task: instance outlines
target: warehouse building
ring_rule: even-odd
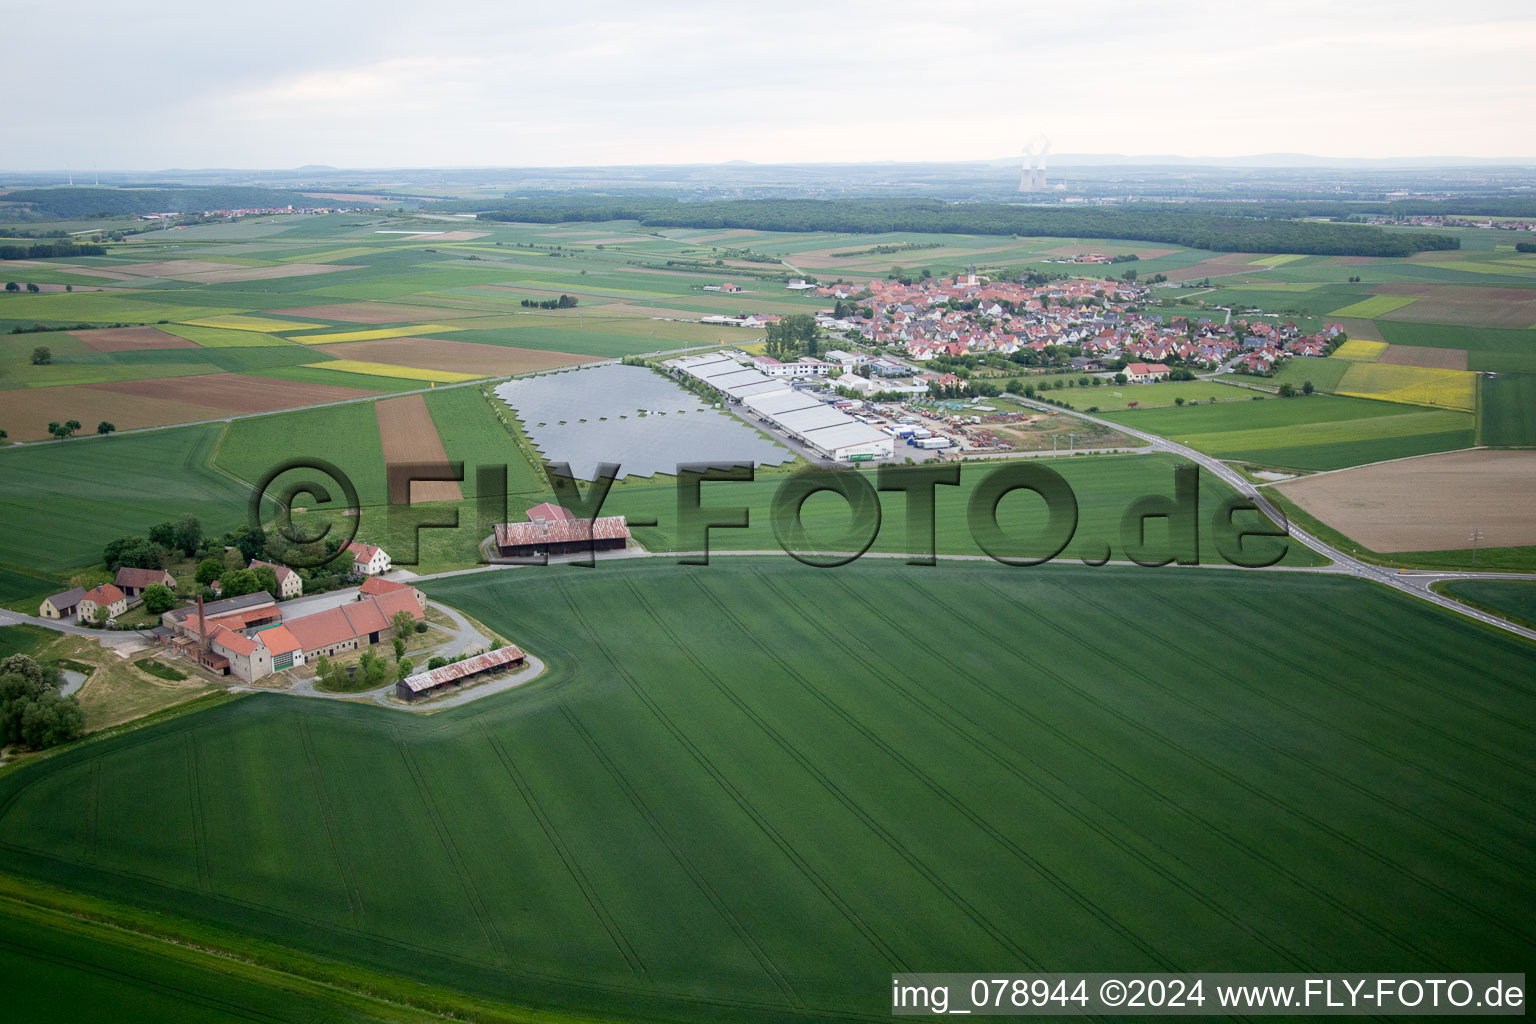
[[[458,662],[407,676],[397,684],[396,694],[400,699],[408,701],[419,700],[438,695],[450,687],[457,686],[523,665],[526,660],[524,653],[515,645],[509,645]]]
[[[494,542],[499,556],[505,558],[532,558],[570,554],[576,554],[625,549],[631,534],[624,516],[606,516],[593,519],[576,519],[563,507],[547,504],[530,509],[528,522],[499,524],[495,527]]]

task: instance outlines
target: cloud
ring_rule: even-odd
[[[1281,150],[1335,156],[1536,155],[1536,129],[1525,57],[1536,50],[1536,11],[1524,2],[1253,2],[1104,0],[1090,5],[1000,2],[787,3],[736,8],[698,3],[551,5],[470,0],[432,11],[402,0],[315,5],[279,0],[256,11],[184,1],[135,6],[89,2],[64,14],[39,4],[12,18],[29,45],[13,52],[13,75],[41,86],[26,118],[12,123],[5,163],[18,169],[94,163],[102,167],[503,165],[750,160],[961,159],[1007,155],[1038,130],[1051,135],[1057,152],[1240,154]]]

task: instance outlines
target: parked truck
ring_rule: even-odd
[[[944,437],[930,437],[921,439],[915,441],[916,447],[930,450],[946,448],[950,446],[950,440]]]

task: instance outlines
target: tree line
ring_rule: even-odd
[[[1191,248],[1225,251],[1404,257],[1420,251],[1460,248],[1455,236],[1421,232],[1391,232],[1372,226],[1284,219],[1297,214],[1273,218],[1206,212],[1205,208],[1144,203],[1115,207],[1063,208],[985,203],[955,204],[924,200],[864,199],[808,200],[732,200],[682,203],[674,199],[647,199],[620,203],[571,196],[537,200],[502,200],[477,215],[484,220],[547,223],[579,221],[636,220],[646,227],[728,228],[791,232],[828,231],[855,233],[899,232],[1129,239],[1170,243]]]
[[[0,260],[38,259],[82,256],[103,255],[106,251],[104,246],[86,243],[77,243],[66,241],[55,241],[51,242],[37,242],[29,245],[9,244],[0,246]]]

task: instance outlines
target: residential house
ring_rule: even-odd
[[[104,584],[86,592],[79,601],[77,615],[81,620],[94,620],[100,622],[124,614],[127,609],[127,596],[113,584]]]
[[[1161,363],[1153,363],[1135,362],[1127,365],[1124,371],[1130,383],[1149,383],[1164,379],[1169,375],[1169,368]]]
[[[252,559],[247,568],[253,570],[260,567],[266,567],[273,570],[279,586],[278,598],[286,600],[302,595],[303,591],[303,582],[298,573],[284,566],[264,561]]]
[[[361,542],[353,541],[348,544],[348,548],[354,556],[353,576],[372,576],[387,573],[392,568],[389,556],[380,547]]]

